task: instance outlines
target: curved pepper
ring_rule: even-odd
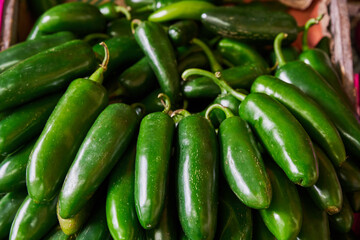
[[[99,69],[91,75],[89,79],[77,79],[72,82],[56,106],[49,118],[41,134],[34,147],[34,149],[30,157],[27,169],[27,188],[30,196],[38,202],[49,201],[54,198],[59,189],[74,158],[81,144],[92,124],[103,108],[107,105],[108,99],[106,90],[101,84],[103,80],[102,74],[105,70],[107,65],[108,57],[107,54],[103,63]]]
[[[104,3],[98,6],[98,8],[102,15],[104,15],[107,20],[113,20],[118,18],[122,15],[121,14],[125,15],[126,19],[129,20],[131,19],[131,16],[128,8],[115,4],[117,3],[111,2],[106,2],[108,3]]]
[[[276,239],[269,230],[262,219],[259,212],[257,211],[253,211],[253,216],[254,220],[253,227],[254,225],[253,232],[253,239],[256,240],[276,240]]]
[[[348,200],[346,196],[343,196],[344,201],[343,202],[342,210],[339,213],[329,216],[329,219],[331,228],[341,233],[346,233],[350,231],[352,227],[354,219],[354,215]]]
[[[198,26],[196,22],[191,20],[183,20],[175,23],[168,27],[168,34],[170,38],[170,39],[175,46],[182,46],[188,44],[193,38],[197,37],[198,33]]]
[[[350,158],[339,168],[337,169],[337,173],[342,187],[345,192],[349,192],[360,191],[360,168],[355,164],[351,158]]]

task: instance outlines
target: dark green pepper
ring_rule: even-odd
[[[22,239],[38,239],[42,238],[45,234],[51,230],[53,226],[57,223],[56,212],[56,208],[57,198],[55,198],[50,202],[45,204],[41,204],[37,203],[28,196],[27,196],[19,208],[16,215],[11,227],[10,233],[9,240]]]
[[[175,46],[182,46],[188,44],[193,38],[197,37],[198,33],[198,26],[195,21],[191,20],[183,20],[175,23],[171,25],[168,29],[168,34],[170,38],[170,39]]]
[[[315,149],[318,161],[319,169],[319,178],[317,182],[312,186],[307,189],[310,196],[316,205],[318,207],[322,210],[331,215],[340,212],[342,205],[343,201],[342,196],[343,195],[341,186],[334,168],[330,161],[325,154],[320,148],[315,145]]]
[[[125,7],[115,4],[117,3],[111,2],[107,2],[98,6],[98,8],[102,15],[104,15],[107,20],[113,20],[118,18],[122,15],[121,14],[125,15],[126,19],[129,20],[131,19],[131,16],[129,11],[130,10]]]
[[[274,46],[279,64],[279,67],[275,75],[283,81],[294,85],[314,100],[323,108],[325,113],[329,116],[337,128],[344,143],[347,152],[355,156],[360,156],[360,126],[353,112],[332,87],[314,70],[308,65],[299,61],[295,61],[286,63],[281,54],[281,42],[285,35],[283,33],[278,35],[274,43]]]
[[[337,173],[342,187],[345,192],[349,192],[360,191],[360,168],[354,163],[353,159],[349,158],[340,168],[337,169]]]
[[[325,37],[322,37],[315,47],[318,49],[319,49],[325,52],[328,56],[329,57],[331,57],[331,53],[330,46],[331,39],[327,36],[323,36]]]
[[[100,68],[87,79],[77,79],[72,82],[56,106],[49,118],[38,140],[30,157],[27,169],[27,188],[30,196],[37,202],[49,201],[54,198],[61,186],[68,170],[82,142],[95,119],[108,103],[108,98],[106,90],[101,84],[103,79],[102,74],[106,68],[108,59],[107,53],[104,61]]]
[[[0,193],[5,192],[9,192],[13,191],[17,189],[24,188],[26,187],[26,169],[28,162],[29,156],[34,146],[36,138],[21,148],[20,150],[9,156],[3,161],[1,162],[0,167]]]
[[[163,106],[160,99],[159,100],[158,95],[163,91],[160,89],[156,89],[148,95],[143,99],[141,101],[145,108],[145,112],[148,114],[154,112],[159,112],[163,110]]]
[[[82,41],[78,40],[74,40],[39,53],[22,61],[14,66],[1,73],[0,76],[1,80],[0,85],[0,111],[12,108],[53,92],[59,91],[64,88],[75,78],[86,75],[95,70],[96,64],[95,56],[89,45]]]
[[[131,21],[124,18],[120,18],[122,19],[116,19],[110,22],[107,26],[107,34],[112,37],[118,37],[127,36],[131,37],[132,36],[131,27]]]
[[[282,52],[285,60],[288,61],[294,61],[298,59],[299,57],[299,50],[293,46],[282,47]],[[269,55],[271,65],[274,66],[277,64],[278,64],[277,61],[275,52],[272,50],[270,53],[270,57]]]
[[[56,94],[44,97],[16,108],[12,113],[0,122],[0,154],[5,155],[12,153],[16,150],[21,146],[40,134],[45,124],[60,98],[62,94]]]
[[[177,192],[178,210],[181,226],[187,237],[194,240],[203,239],[213,239],[215,235],[217,219],[218,178],[218,146],[215,131],[207,120],[199,115],[193,115],[183,118],[178,125],[178,133],[177,137],[178,151],[177,182]]]
[[[328,217],[327,213],[323,210],[320,210],[307,194],[304,192],[300,192],[300,196],[302,208],[303,218],[301,230],[298,236],[297,236],[296,240],[313,240],[317,239],[326,240],[330,240],[330,231]]]
[[[257,211],[253,211],[253,220],[254,218],[253,227],[253,239],[256,240],[276,240],[276,239],[269,230],[262,219],[259,212]]]
[[[26,197],[27,195],[26,190],[21,189],[23,190],[20,190],[8,193],[0,200],[0,216],[1,214],[0,223],[0,239],[6,239],[8,236],[10,232],[11,226],[17,212],[20,206]]]
[[[302,125],[312,139],[316,141],[326,152],[336,167],[339,166],[346,160],[346,154],[344,145],[340,136],[336,128],[329,117],[324,113],[320,106],[316,104],[313,100],[301,91],[301,90],[290,84],[286,83],[275,77],[265,75],[267,76],[261,76],[256,79],[251,88],[251,92],[255,92],[264,93],[274,98],[284,105],[297,119]]]
[[[178,71],[180,74],[184,71],[189,68],[194,68],[209,69],[209,63],[208,59],[205,54],[204,54],[200,52],[198,53],[194,53],[187,56],[181,59],[179,59],[179,62],[177,67]]]
[[[63,1],[61,0],[28,0],[27,3],[29,7],[32,14],[33,15],[37,17],[39,16],[47,10],[61,3]]]
[[[174,132],[175,124],[171,117],[167,114],[170,109],[170,100],[165,96],[166,107],[164,111],[152,113],[146,116],[141,122],[137,143],[135,173],[135,188],[134,192],[136,209],[139,220],[144,229],[149,229],[153,228],[159,223],[165,203],[168,173],[172,146],[173,132]]]
[[[354,214],[352,209],[346,196],[344,194],[343,199],[344,199],[342,209],[339,213],[329,216],[330,225],[332,229],[333,229],[337,232],[344,233],[346,233],[350,231],[353,224],[354,218]]]
[[[360,212],[360,191],[355,191],[357,192],[351,192],[347,194],[348,199],[352,209],[355,212],[353,213],[357,213]]]
[[[261,209],[268,208],[270,204],[272,195],[270,181],[266,173],[265,167],[262,160],[261,154],[257,148],[255,139],[249,125],[238,116],[234,116],[232,112],[218,104],[214,104],[207,108],[206,116],[209,120],[209,113],[215,108],[222,109],[226,115],[226,118],[220,125],[218,134],[220,146],[220,159],[222,170],[229,186],[236,195],[246,206],[257,209]]]
[[[291,182],[288,179],[284,174],[281,169],[277,167],[274,163],[271,163],[269,158],[269,162],[266,162],[267,172],[270,179],[273,193],[271,203],[269,207],[270,208],[259,210],[262,218],[264,222],[272,234],[279,240],[293,239],[297,236],[300,231],[302,223],[303,218],[301,204],[299,196],[295,185]]]
[[[4,51],[0,52],[0,73],[12,66],[23,60],[36,54],[40,52],[59,45],[75,39],[75,37],[72,33],[68,32],[60,32],[51,35],[42,37],[38,39],[34,40],[25,41],[14,45]]]
[[[174,50],[169,39],[167,35],[162,28],[160,24],[147,21],[142,22],[133,22],[133,24],[139,23],[137,27],[136,27],[134,35],[136,40],[145,54],[149,58],[149,63],[157,78],[161,88],[166,95],[170,98],[173,106],[177,106],[180,102],[181,97],[180,90],[180,77],[177,71],[177,65]]]
[[[44,34],[49,34],[64,31],[69,31],[81,36],[84,36],[91,33],[104,32],[106,25],[106,18],[101,13],[97,7],[88,3],[82,2],[70,2],[68,3],[64,3],[54,7],[48,10],[39,17],[30,33],[27,38],[27,40],[35,39]]]
[[[234,194],[226,185],[227,184],[224,180],[223,185],[220,189],[219,194],[219,207],[218,224],[215,239],[222,240],[236,240],[240,239],[245,240],[252,240],[252,229],[253,231],[252,216],[251,209],[245,206]]]
[[[61,229],[59,226],[57,226],[48,234],[44,238],[44,240],[73,240],[77,238],[74,235],[70,236],[66,235]]]
[[[128,148],[125,154],[121,158],[115,167],[110,176],[106,202],[106,209],[107,225],[112,236],[115,240],[126,239],[133,240],[142,238],[143,230],[138,220],[135,207],[134,196],[135,163],[136,151],[136,144],[132,143]]]

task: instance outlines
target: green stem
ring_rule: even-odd
[[[152,5],[148,5],[143,7],[133,10],[135,11],[133,12],[138,14],[141,13],[150,12],[154,11],[154,7]]]
[[[190,42],[197,45],[204,51],[204,52],[209,60],[211,68],[211,69],[213,72],[217,72],[223,70],[222,66],[220,64],[216,59],[213,53],[209,47],[202,41],[196,38],[195,38]]]
[[[233,96],[240,101],[243,101],[246,97],[247,95],[240,93],[236,91],[227,84],[221,77],[221,75],[219,71],[214,74],[208,71],[200,69],[193,68],[187,70],[183,72],[182,77],[185,80],[189,77],[193,75],[198,75],[210,78],[215,84],[219,86],[222,92],[226,92],[231,94]]]
[[[163,93],[159,93],[157,97],[161,99],[161,102],[164,107],[163,113],[168,114],[171,108],[171,101],[169,97],[165,94]]]
[[[286,61],[284,57],[281,49],[281,45],[284,38],[287,38],[288,35],[285,33],[279,33],[276,37],[274,43],[274,49],[276,57],[277,63],[278,61],[278,66],[280,67],[286,64]]]
[[[102,33],[92,33],[94,34],[90,34],[84,37],[83,40],[84,41],[88,43],[90,43],[92,40],[97,39],[105,40],[109,38],[110,38],[110,36],[106,34]]]
[[[124,14],[127,20],[131,20],[131,16],[130,12],[131,8],[130,7],[126,7],[120,6],[117,5],[115,8],[116,12],[120,12]]]
[[[308,32],[311,26],[312,26],[319,23],[323,17],[323,15],[321,15],[316,18],[312,18],[307,21],[305,25],[303,34],[302,43],[302,50],[305,51],[309,49],[308,40]]]
[[[131,21],[131,30],[134,35],[135,32],[135,28],[142,23],[142,21],[138,19],[135,19]]]
[[[191,115],[191,113],[184,109],[179,109],[172,112],[171,116],[176,124],[178,123],[184,118]]]
[[[109,52],[107,45],[103,42],[101,42],[100,45],[104,47],[105,55],[102,63],[98,69],[88,78],[91,80],[97,82],[100,84],[102,84],[103,80],[103,74],[107,69],[107,67],[109,60],[110,57]]]
[[[233,117],[234,115],[231,110],[219,104],[214,104],[210,105],[207,109],[205,113],[205,118],[209,120],[210,121],[211,121],[210,118],[210,114],[212,110],[217,109],[218,109],[224,112],[227,119],[228,118]]]

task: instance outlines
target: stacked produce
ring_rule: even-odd
[[[320,21],[321,17],[309,20],[305,26],[299,26],[282,5],[275,3],[226,4],[203,1],[127,0],[131,10],[111,3],[96,6],[79,2],[59,4],[41,14],[26,41],[0,52],[0,239],[302,239],[352,239],[353,212],[360,212],[360,164],[356,161],[360,156],[360,126],[349,100],[341,87],[341,81],[326,52],[318,48],[310,49],[307,43],[307,33],[310,27]],[[300,54],[291,44],[303,32],[303,50]]]

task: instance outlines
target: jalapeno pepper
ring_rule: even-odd
[[[189,69],[182,74],[184,79],[192,75],[200,75],[205,76],[211,79],[220,87],[231,94],[242,102],[239,108],[239,113],[240,117],[251,125],[272,157],[276,162],[284,171],[291,181],[302,186],[308,187],[314,185],[318,178],[318,168],[316,158],[310,138],[299,122],[295,118],[282,104],[267,95],[260,93],[252,93],[247,96],[241,93],[235,91],[223,80],[216,77],[212,74],[206,71],[198,69]],[[301,148],[301,152],[297,151]]]
[[[61,229],[59,226],[57,226],[48,234],[44,238],[44,240],[73,240],[77,238],[74,235],[70,236],[66,235]]]
[[[188,44],[193,38],[197,37],[198,33],[198,26],[195,21],[189,20],[182,20],[182,21],[175,22],[177,23],[171,25],[168,30],[168,34],[171,40],[174,44],[176,46],[182,46]]]
[[[159,112],[163,110],[163,106],[158,96],[162,91],[161,89],[156,89],[148,95],[143,99],[142,98],[141,102],[145,107],[145,112],[148,114],[154,112]]]
[[[61,3],[61,0],[31,0],[27,2],[31,11],[32,15],[34,15],[37,17],[39,16],[47,10]]]
[[[161,88],[166,95],[170,98],[173,106],[177,106],[181,98],[180,89],[180,77],[177,71],[176,57],[175,56],[174,50],[168,37],[162,28],[160,24],[147,21],[141,22],[132,22],[139,25],[135,29],[135,38],[138,43],[145,54],[149,58],[149,63],[155,74],[157,78]]]
[[[27,169],[27,188],[30,196],[37,202],[49,201],[54,198],[59,189],[74,158],[87,132],[98,115],[106,105],[108,101],[106,90],[101,84],[103,79],[102,74],[106,68],[108,59],[107,53],[104,61],[100,68],[91,75],[89,79],[78,79],[73,81],[54,109],[34,147],[34,149],[30,157]]]
[[[354,218],[353,210],[352,210],[348,200],[346,196],[344,194],[343,199],[344,199],[342,209],[339,213],[329,216],[329,220],[331,228],[341,233],[346,233],[350,231],[353,224]]]
[[[315,47],[318,49],[319,49],[325,52],[328,56],[329,57],[331,57],[330,43],[331,41],[329,37],[327,36],[323,36],[325,37],[322,37]]]
[[[216,108],[222,109],[226,113],[226,118],[220,125],[219,130],[220,156],[222,170],[226,179],[232,190],[236,195],[246,206],[257,209],[269,208],[271,200],[271,188],[270,181],[267,175],[259,150],[257,149],[255,139],[248,124],[238,116],[234,116],[232,112],[218,104],[214,104],[209,107],[206,112],[206,117],[209,118],[209,113]]]
[[[112,37],[113,37],[132,36],[131,27],[131,21],[124,18],[119,18],[121,19],[116,19],[108,23],[107,28],[107,34]]]
[[[294,85],[309,96],[321,106],[331,119],[337,128],[344,143],[346,151],[355,156],[360,156],[360,126],[353,112],[332,87],[314,70],[308,65],[299,61],[295,61],[286,63],[282,57],[281,50],[281,41],[286,35],[282,33],[277,36],[274,46],[279,64],[279,67],[275,75],[283,81]]]
[[[352,192],[347,194],[348,199],[351,207],[354,212],[356,213],[360,212],[360,191],[355,191],[357,192]]]
[[[131,16],[129,11],[130,10],[125,7],[115,4],[117,3],[111,2],[106,2],[108,3],[104,3],[98,6],[98,8],[102,15],[104,15],[107,20],[113,20],[118,18],[122,15],[121,14],[125,15],[126,19],[129,20],[131,19]]]
[[[355,164],[353,159],[349,158],[340,168],[337,169],[337,173],[342,187],[345,192],[347,192],[360,191],[360,168]]]
[[[16,65],[8,69],[0,74],[1,81],[0,84],[0,111],[12,108],[20,105],[50,93],[58,91],[64,88],[75,78],[86,75],[95,69],[96,61],[95,56],[91,49],[91,47],[84,42],[79,40],[74,40],[39,53],[22,61]]]
[[[262,219],[259,212],[257,211],[253,211],[253,217],[254,221],[253,226],[254,226],[253,231],[253,239],[256,240],[276,240],[276,239],[269,230]]]
[[[181,73],[187,69],[190,68],[194,68],[209,69],[209,62],[205,54],[201,53],[194,53],[187,56],[179,60],[178,66],[177,68],[179,73]]]
[[[40,52],[48,49],[62,44],[75,39],[75,37],[72,33],[68,32],[59,32],[51,35],[42,37],[38,39],[34,40],[25,41],[14,45],[4,51],[0,52],[0,73],[12,66],[23,60],[36,54]]]
[[[121,103],[112,104],[105,108],[98,117],[88,132],[80,147],[76,156],[67,174],[59,196],[59,215],[63,218],[69,218],[79,212],[93,195],[100,185],[104,180],[125,150],[133,137],[138,121],[135,111],[128,105]]]
[[[204,118],[198,115],[192,115],[184,118],[178,123],[177,146],[178,151],[177,182],[178,210],[181,226],[187,237],[191,239],[213,239],[215,234],[217,219],[218,163],[218,147],[215,132],[209,122]]]

